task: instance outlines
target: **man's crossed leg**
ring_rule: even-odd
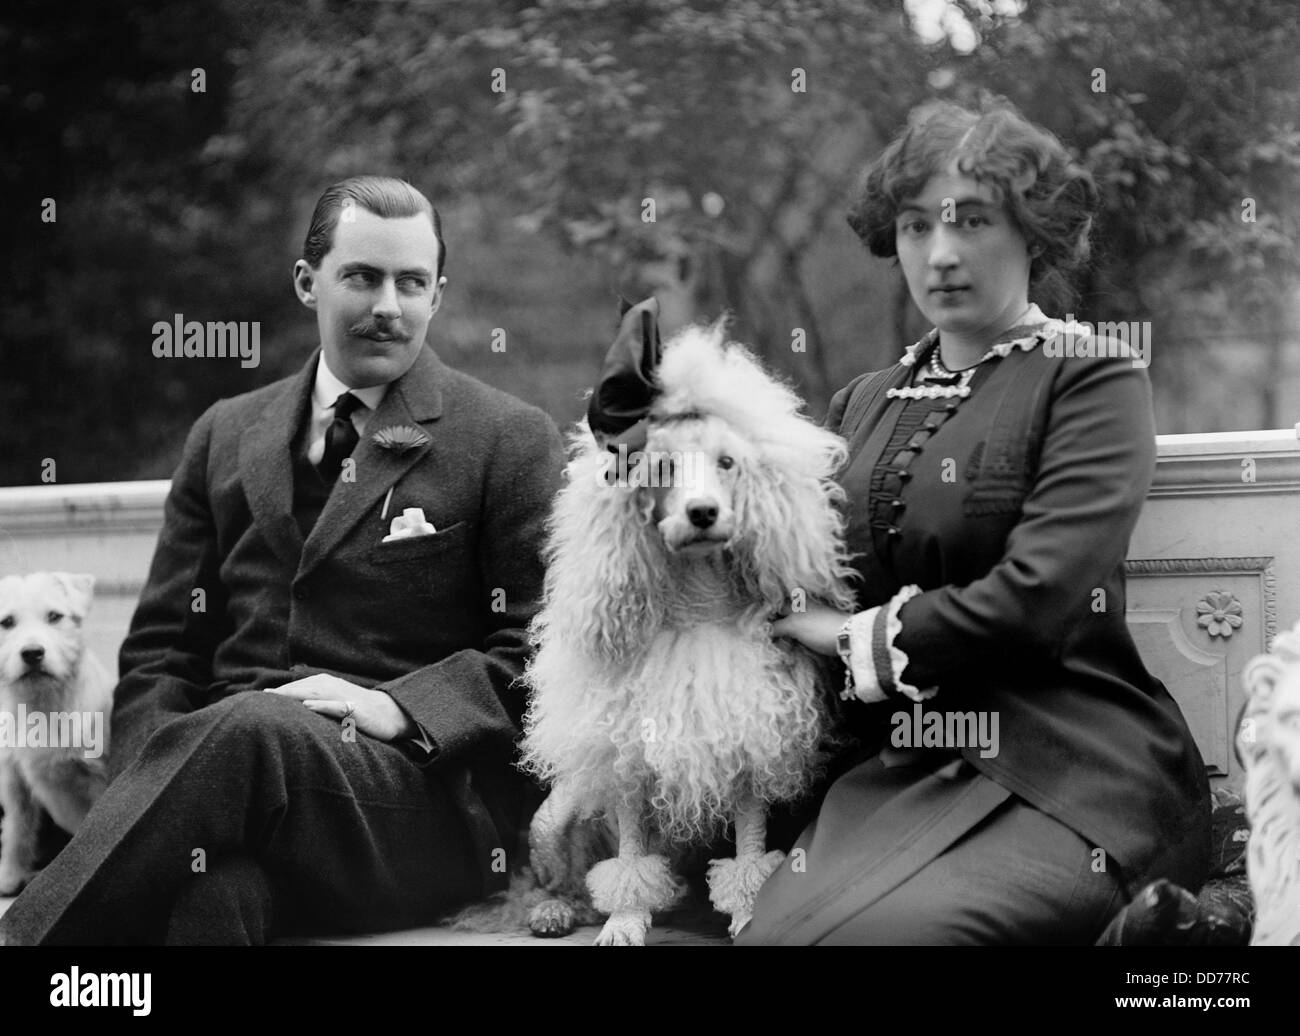
[[[471,836],[439,778],[414,764],[398,747],[361,735],[345,741],[339,724],[277,694],[244,691],[166,723],[154,733],[139,756],[108,788],[73,839],[0,918],[0,940],[9,944],[261,943],[278,933],[374,931],[427,923],[451,906],[483,894]]]

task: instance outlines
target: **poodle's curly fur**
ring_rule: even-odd
[[[583,425],[573,438],[565,482],[551,513],[543,607],[530,628],[536,652],[523,677],[531,692],[522,765],[546,781],[563,783],[580,817],[639,804],[653,829],[671,840],[700,841],[724,827],[742,794],[770,803],[794,799],[807,789],[817,770],[826,717],[815,658],[792,641],[771,638],[765,622],[792,597],[822,600],[846,612],[853,607],[836,474],[847,456],[844,441],[800,414],[801,400],[715,325],[685,329],[665,345],[645,455],[698,462],[698,478],[719,490],[718,540],[697,551],[680,541],[696,531],[682,515],[693,488],[659,489],[611,478],[614,460]]]

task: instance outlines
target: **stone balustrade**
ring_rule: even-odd
[[[1146,663],[1168,685],[1188,718],[1215,781],[1239,784],[1240,769],[1232,750],[1232,727],[1242,701],[1241,670],[1250,657],[1266,649],[1277,631],[1300,619],[1300,441],[1295,430],[1159,436],[1156,476],[1129,551],[1128,619]],[[46,569],[89,572],[97,579],[95,606],[85,625],[90,646],[111,669],[147,571],[161,523],[168,481],[150,481],[0,488],[0,573]]]

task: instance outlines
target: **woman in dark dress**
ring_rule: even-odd
[[[1125,623],[1124,557],[1152,477],[1156,444],[1146,369],[1112,343],[1081,338],[1086,329],[1047,317],[1028,297],[1086,258],[1096,188],[1055,139],[1003,103],[978,113],[942,103],[921,109],[872,167],[849,222],[875,255],[898,257],[913,300],[935,327],[891,368],[858,377],[833,398],[827,424],[849,439],[850,458],[842,474],[848,509],[847,535],[861,578],[857,615],[817,605],[778,620],[772,631],[844,661],[846,709],[867,750],[848,762],[782,868],[764,886],[740,943],[1089,943],[1137,888],[1161,875],[1195,891],[1205,879],[1209,848],[1209,795],[1204,765],[1176,703],[1144,666]]]

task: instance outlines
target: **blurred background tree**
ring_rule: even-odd
[[[1297,14],[1293,0],[1150,0],[558,0],[483,4],[477,0],[122,0],[118,3],[16,1],[0,17],[0,177],[9,231],[0,250],[0,405],[5,418],[0,484],[39,483],[43,459],[56,459],[61,483],[169,476],[189,425],[209,403],[296,370],[316,344],[314,320],[295,300],[288,279],[314,199],[327,184],[358,171],[401,174],[428,192],[445,216],[451,285],[430,339],[447,361],[546,408],[561,425],[576,419],[614,324],[617,294],[661,296],[666,330],[731,310],[734,333],[790,378],[820,415],[832,391],[858,371],[887,364],[923,327],[892,264],[869,258],[842,220],[863,167],[921,100],[1001,94],[1058,134],[1097,177],[1106,192],[1095,257],[1072,310],[1084,320],[1150,320],[1160,432],[1268,427],[1300,420],[1300,244]],[[232,360],[156,360],[151,326],[179,312],[188,319],[261,322],[262,366],[248,371]],[[45,198],[55,199],[56,222],[42,221]]]

